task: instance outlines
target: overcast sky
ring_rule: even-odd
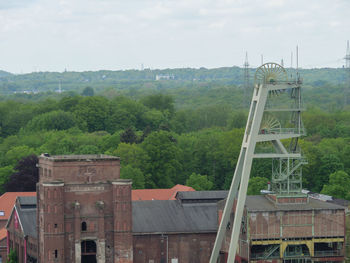
[[[265,62],[271,61],[280,62],[283,57],[285,64],[290,66],[291,51],[299,44],[299,61],[301,67],[340,67],[345,63],[342,59],[345,55],[347,41],[350,37],[350,0],[165,0],[0,0],[0,69],[16,73],[22,73],[36,71],[78,71],[108,69],[114,70],[123,69],[140,69],[142,63],[145,68],[205,67],[210,68],[228,66],[242,66],[246,50],[251,65],[259,66],[262,53]]]

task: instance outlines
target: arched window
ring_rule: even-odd
[[[85,221],[83,223],[82,221],[81,227],[81,231],[87,231],[87,225]]]

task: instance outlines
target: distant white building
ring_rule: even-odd
[[[167,74],[163,75],[156,75],[156,81],[163,80],[170,80],[175,79],[175,76],[173,74],[169,75],[170,74]]]

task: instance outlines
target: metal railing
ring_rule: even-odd
[[[325,250],[321,251],[314,251],[314,256],[317,257],[321,257],[338,256],[343,256],[343,255],[342,251],[338,250]]]

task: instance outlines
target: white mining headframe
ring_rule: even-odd
[[[235,199],[237,199],[227,263],[234,263],[241,227],[243,213],[253,158],[269,158],[273,160],[271,187],[272,192],[278,196],[303,195],[301,192],[302,186],[302,166],[307,161],[302,157],[298,143],[298,138],[305,134],[301,119],[301,113],[303,109],[301,97],[301,85],[302,83],[298,74],[292,80],[288,80],[288,75],[285,69],[281,65],[274,63],[266,63],[256,69],[255,78],[255,84],[247,122],[240,153],[220,224],[213,250],[210,259],[210,263],[216,263],[227,228]]]

